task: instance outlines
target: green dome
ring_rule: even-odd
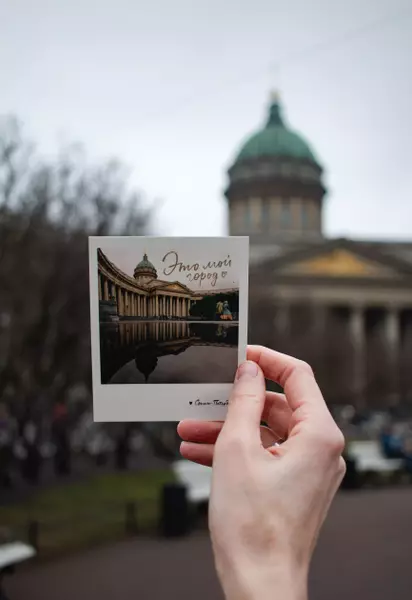
[[[148,259],[148,257],[146,253],[145,253],[142,260],[137,264],[136,269],[147,269],[156,271],[155,267],[154,266]]]
[[[134,272],[134,276],[146,274],[151,275],[155,278],[157,278],[157,272],[154,266],[148,259],[148,257],[146,253],[145,253],[142,260],[136,265]]]
[[[297,159],[310,161],[317,164],[317,161],[311,149],[305,140],[298,134],[292,131],[286,127],[282,119],[281,110],[278,100],[274,100],[271,105],[269,111],[269,116],[265,127],[254,134],[248,139],[239,152],[235,162],[239,162],[244,160],[268,157],[279,157]]]

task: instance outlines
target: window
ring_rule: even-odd
[[[292,175],[293,173],[293,165],[289,163],[283,163],[281,166],[281,173],[282,175],[287,177]]]
[[[248,199],[244,201],[244,224],[243,222],[244,227],[244,231],[250,231],[252,228],[252,216],[251,205],[249,201],[249,199]]]
[[[265,198],[267,199],[262,199],[261,212],[262,231],[266,231],[266,232],[270,230],[271,220],[271,202],[269,198]]]
[[[302,229],[306,229],[305,230],[310,228],[310,207],[308,203],[308,202],[303,199],[302,203],[301,204],[301,221]]]
[[[282,198],[281,202],[281,206],[280,221],[281,228],[289,228],[291,223],[291,205],[289,199]]]
[[[313,168],[308,166],[303,166],[301,169],[301,175],[303,179],[311,180],[315,180],[318,178],[318,174],[316,170],[316,169]]]

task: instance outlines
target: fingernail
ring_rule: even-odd
[[[258,369],[257,364],[251,361],[246,361],[240,365],[237,371],[237,377],[235,377],[239,380],[248,377],[255,377],[258,373]]]

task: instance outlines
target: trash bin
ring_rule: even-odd
[[[161,532],[164,537],[178,537],[187,534],[189,530],[190,514],[186,488],[184,485],[174,483],[164,485],[162,492],[161,505]]]
[[[360,487],[359,474],[357,468],[357,464],[355,459],[348,456],[344,456],[346,464],[346,472],[341,485],[342,489],[356,489]]]

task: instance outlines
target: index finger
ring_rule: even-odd
[[[304,443],[305,452],[315,452],[322,451],[322,456],[327,458],[340,456],[344,448],[344,438],[333,419],[315,379],[313,372],[309,365],[297,359],[261,346],[249,346],[247,356],[260,366],[265,377],[279,383],[284,389],[287,400],[292,410],[291,429],[288,440],[281,446],[283,453]],[[315,440],[316,444],[307,444],[307,440],[311,441]]]
[[[248,346],[247,353],[247,358],[257,363],[262,370],[266,378],[278,383],[282,386],[285,392],[287,400],[293,412],[303,408],[305,413],[322,413],[329,412],[319,387],[315,379],[312,369],[307,363],[295,358],[267,348],[262,346]]]

